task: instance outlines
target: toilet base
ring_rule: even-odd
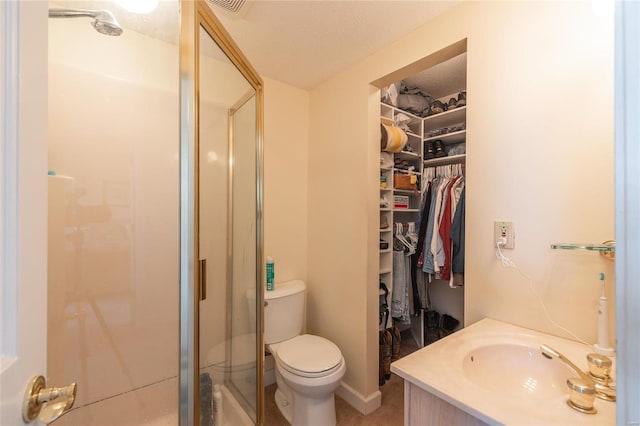
[[[275,401],[278,408],[281,413],[290,424],[292,423],[293,412],[292,407],[291,401],[287,399],[282,391],[277,387],[275,394]]]
[[[325,398],[319,399],[316,398],[310,399],[300,395],[291,396],[297,400],[297,405],[293,401],[289,401],[284,392],[277,388],[275,394],[275,401],[278,408],[281,413],[292,426],[335,426],[336,422],[335,401],[333,392]]]

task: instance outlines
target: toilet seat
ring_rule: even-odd
[[[291,373],[298,376],[311,378],[325,376],[330,374],[340,368],[343,362],[343,357],[338,347],[332,342],[319,336],[304,334],[280,343],[277,350],[276,356],[282,367]]]

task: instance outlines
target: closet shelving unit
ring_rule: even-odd
[[[466,154],[455,155],[427,160],[424,160],[424,168],[430,167],[434,167],[442,165],[454,164],[461,163],[465,163],[466,159]]]
[[[388,249],[380,249],[380,257],[379,270],[380,280],[385,283],[389,291],[388,300],[389,308],[391,304],[391,296],[393,289],[393,244],[394,222],[406,223],[416,221],[420,205],[420,183],[422,172],[423,156],[423,119],[410,113],[389,105],[381,103],[381,121],[387,124],[393,124],[397,114],[403,114],[411,119],[408,124],[411,131],[405,131],[408,137],[407,146],[411,147],[411,151],[402,151],[394,154],[386,153],[387,161],[381,163],[380,176],[386,178],[387,188],[380,188],[380,198],[386,200],[389,208],[380,208],[380,221],[386,220],[388,227],[380,229],[380,240],[388,243]],[[412,174],[417,176],[417,191],[409,190],[395,189],[394,180],[394,174]],[[409,197],[409,208],[395,208],[394,195]],[[412,172],[394,167],[396,159],[403,160],[416,169]],[[393,321],[390,315],[386,323],[379,325],[381,329],[393,326]]]
[[[386,284],[389,290],[388,304],[391,305],[391,295],[393,291],[393,244],[394,222],[401,222],[405,224],[409,222],[417,222],[420,211],[422,176],[422,172],[424,168],[453,164],[466,163],[466,154],[460,154],[425,160],[426,146],[429,141],[442,140],[446,152],[455,144],[466,143],[466,118],[467,106],[462,106],[430,116],[422,118],[390,105],[381,102],[381,121],[386,124],[392,124],[396,115],[401,113],[413,118],[409,125],[412,131],[406,133],[413,152],[409,153],[404,152],[393,154],[392,161],[398,158],[406,160],[415,167],[415,174],[419,176],[418,183],[418,191],[411,191],[394,189],[393,180],[394,173],[407,173],[403,171],[381,165],[380,174],[387,178],[387,189],[380,189],[380,196],[388,201],[389,208],[380,208],[380,218],[385,217],[389,226],[384,229],[380,229],[380,239],[389,243],[389,248],[385,250],[380,250],[380,280]],[[419,347],[424,347],[424,312],[420,312],[418,316],[412,317],[411,331],[414,338]],[[408,195],[410,200],[408,209],[402,209],[394,208],[393,195]],[[447,128],[455,127],[462,125],[465,129],[436,135],[431,135],[431,131]],[[452,97],[457,97],[458,92],[439,98],[444,104]],[[459,82],[458,89],[464,89],[466,85],[466,73],[463,81]],[[389,318],[385,328],[393,325],[393,319]],[[416,232],[420,225],[416,224]]]
[[[458,108],[453,109],[431,116],[424,118],[424,129],[425,135],[424,142],[426,143],[430,141],[441,140],[446,147],[466,141],[466,116],[467,106],[463,106]],[[424,167],[432,167],[449,164],[462,163],[466,162],[466,154],[461,154],[457,155],[449,156],[434,159],[424,160]],[[427,136],[430,131],[455,126],[461,124],[465,124],[464,130],[433,136]]]

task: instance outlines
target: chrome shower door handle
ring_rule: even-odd
[[[77,387],[76,382],[61,388],[46,388],[46,379],[42,376],[34,376],[27,386],[23,400],[22,411],[23,419],[25,423],[30,423],[37,418],[44,423],[48,424],[54,421],[66,412],[71,409],[75,401]]]

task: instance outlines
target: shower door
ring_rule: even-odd
[[[197,196],[196,223],[199,294],[199,347],[198,378],[200,421],[201,426],[217,425],[216,420],[228,424],[255,424],[259,422],[261,407],[260,400],[262,360],[260,324],[261,312],[261,293],[257,290],[261,281],[261,191],[259,179],[261,172],[259,126],[260,85],[243,64],[236,62],[239,57],[206,5],[200,4],[197,10],[197,62],[196,66],[197,114]],[[220,420],[219,411],[224,412],[224,420]]]

